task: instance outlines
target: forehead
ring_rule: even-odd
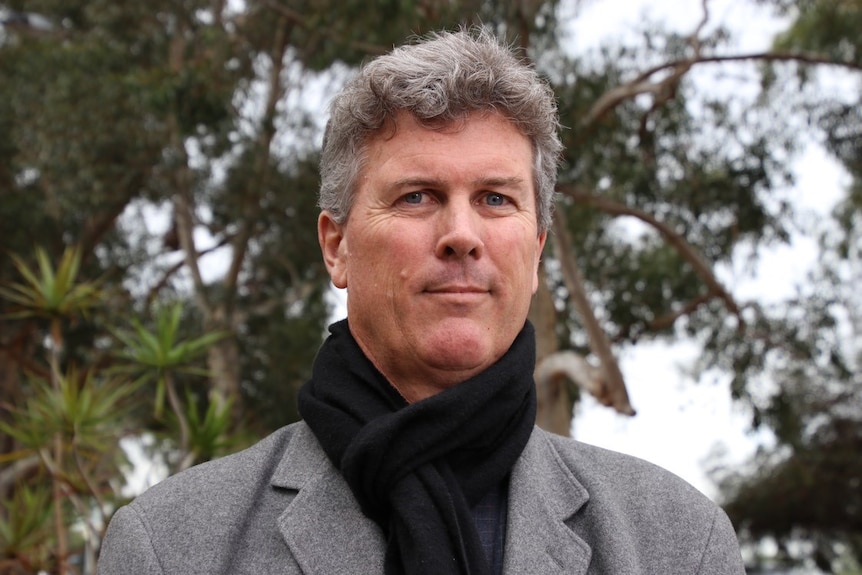
[[[471,123],[487,121],[506,125],[526,137],[517,126],[515,122],[505,115],[492,109],[482,110],[464,111],[463,113],[451,114],[444,117],[422,118],[408,110],[399,110],[385,120],[381,127],[368,133],[363,142],[366,146],[372,142],[389,140],[397,136],[400,128],[408,127],[408,129],[416,127],[433,133],[450,134],[461,132]]]
[[[504,160],[501,165],[516,163],[521,166],[531,166],[534,155],[533,142],[519,130],[514,122],[494,111],[475,111],[445,122],[437,120],[423,121],[407,111],[400,111],[382,127],[365,138],[362,148],[360,172],[366,172],[365,168],[372,164],[377,168],[381,164],[393,159],[421,158],[426,152],[429,157],[439,154],[442,158],[450,146],[460,146],[461,154],[452,154],[446,159],[454,165],[479,160],[484,154],[486,162],[493,163],[493,159]]]

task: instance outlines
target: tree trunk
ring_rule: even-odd
[[[211,387],[214,393],[213,400],[224,402],[231,401],[231,420],[235,426],[239,424],[243,415],[242,402],[240,386],[239,348],[232,329],[231,335],[220,340],[210,347],[208,351],[207,362]]]
[[[543,429],[564,436],[569,436],[571,427],[571,402],[565,377],[556,376],[552,378],[536,378],[538,408],[536,420],[537,425]],[[558,351],[558,341],[556,333],[556,311],[554,307],[553,298],[548,285],[546,272],[543,263],[539,269],[540,278],[539,286],[528,316],[536,331],[537,367],[547,357]]]

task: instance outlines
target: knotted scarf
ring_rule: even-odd
[[[334,465],[341,471],[365,515],[378,523],[387,539],[386,575],[452,574],[488,575],[489,567],[470,510],[488,491],[498,486],[509,473],[528,440],[535,421],[536,399],[533,378],[535,349],[534,330],[528,321],[507,352],[499,361],[480,374],[424,400],[409,405],[362,352],[350,332],[346,319],[330,326],[330,334],[314,362],[312,379],[299,390],[299,410]]]

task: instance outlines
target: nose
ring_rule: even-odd
[[[441,258],[452,258],[461,259],[469,257],[478,258],[482,256],[484,249],[481,231],[481,216],[470,206],[452,204],[445,207],[440,214],[440,229],[436,251],[436,255]]]

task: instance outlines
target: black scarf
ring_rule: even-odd
[[[299,410],[327,454],[345,478],[365,514],[380,526],[388,540],[385,568],[386,575],[448,574],[487,575],[490,569],[469,509],[506,477],[528,441],[535,420],[536,400],[533,377],[535,358],[534,330],[528,321],[506,354],[494,365],[473,378],[426,399],[409,405],[364,355],[343,320],[330,326],[331,335],[324,343],[314,363],[312,379],[299,390]]]

